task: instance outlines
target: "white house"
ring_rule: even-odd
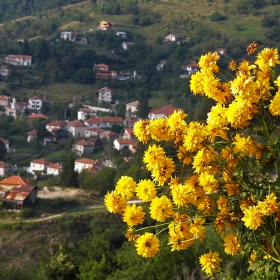
[[[168,42],[168,41],[171,42],[176,42],[181,38],[176,34],[171,34],[173,33],[170,34],[165,37],[165,41]]]
[[[222,56],[226,54],[227,52],[227,50],[223,48],[216,48],[215,51],[216,52],[220,55],[222,55]]]
[[[33,130],[27,133],[28,134],[27,139],[28,143],[29,142],[33,140],[37,139],[37,135],[38,131],[37,130]]]
[[[123,42],[121,46],[123,48],[121,49],[127,50],[136,43],[132,42]]]
[[[181,67],[182,71],[189,76],[191,76],[191,75],[196,73],[199,69],[199,65],[195,63],[190,63],[192,64],[185,65]]]
[[[9,151],[10,147],[9,146],[9,141],[6,140],[2,138],[0,138],[0,142],[1,140],[4,144],[7,151]]]
[[[78,120],[74,120],[74,121],[68,123],[68,128],[67,128],[70,134],[71,133],[74,138],[85,137],[85,131],[87,127],[84,123]]]
[[[126,35],[128,35],[124,32],[118,31],[120,32],[116,32],[116,35],[122,37],[124,39],[126,39]]]
[[[120,150],[124,148],[124,147],[128,147],[132,152],[135,152],[136,150],[136,148],[138,144],[139,143],[135,141],[131,141],[130,139],[115,139],[114,142],[114,148],[118,150]]]
[[[8,106],[10,101],[10,98],[9,97],[5,95],[1,95],[0,98],[0,105],[3,106]]]
[[[34,161],[30,162],[29,172],[34,174],[34,172],[39,171],[39,172],[43,172],[47,171],[47,167],[54,164],[52,163],[54,162],[51,162],[43,158],[39,158],[41,159],[32,160]]]
[[[33,110],[40,111],[42,107],[43,103],[44,100],[39,96],[35,96],[30,98],[29,99],[29,104],[28,108],[29,110]]]
[[[89,128],[85,130],[85,137],[89,138],[87,137],[97,136],[97,138],[100,134],[101,133],[105,131],[105,130],[102,129],[98,127],[91,127],[93,128]]]
[[[60,38],[66,40],[72,41],[74,37],[74,33],[71,31],[65,31],[60,33]]]
[[[96,116],[97,114],[97,110],[95,110],[88,108],[79,108],[78,111],[77,116],[78,120],[84,120],[89,118],[87,117]]]
[[[105,87],[98,90],[99,98],[98,96],[99,101],[107,102],[111,102],[112,100],[112,98],[113,90],[109,89],[111,88]]]
[[[72,149],[73,152],[80,156],[85,153],[91,153],[97,148],[101,147],[101,143],[100,139],[93,139],[83,140],[83,139],[74,143]]]
[[[126,104],[126,110],[130,109],[131,111],[131,117],[133,118],[137,117],[138,108],[139,104],[139,103],[138,99],[137,101],[134,101]]]
[[[61,164],[63,163],[54,163],[54,164],[47,166],[47,175],[51,175],[58,176],[62,170],[63,165]]]
[[[0,69],[0,75],[1,75],[5,77],[7,77],[11,71],[11,69],[6,66],[1,66]]]
[[[4,176],[7,172],[12,171],[13,167],[13,165],[11,165],[5,162],[1,161],[0,162],[0,176]]]
[[[17,66],[31,66],[32,64],[32,57],[27,55],[7,55],[4,61],[5,62],[9,64],[11,64]]]
[[[156,67],[157,72],[162,72],[164,68],[164,66],[167,62],[163,60],[160,60],[157,66]]]
[[[102,122],[101,119],[101,118],[96,117],[92,117],[89,119],[85,120],[85,122],[84,122],[87,127],[90,128],[97,128],[101,127]]]
[[[67,127],[66,123],[61,121],[56,120],[54,121],[53,121],[49,123],[46,124],[46,129],[51,132],[53,132],[53,131],[58,129],[65,130],[66,130],[66,125]]]
[[[162,118],[170,116],[176,110],[184,110],[181,108],[174,107],[172,106],[174,105],[170,104],[158,109],[154,109],[150,110],[148,117],[150,119]]]
[[[74,170],[78,172],[79,173],[84,169],[91,169],[94,165],[94,160],[86,158],[83,158],[75,160],[75,163]]]

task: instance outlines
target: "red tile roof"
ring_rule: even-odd
[[[184,110],[181,108],[174,107],[172,106],[174,105],[171,104],[167,105],[162,108],[158,109],[154,109],[149,112],[152,114],[165,114],[163,115],[167,116],[171,115],[174,111],[179,110]]]
[[[46,124],[46,126],[50,126],[61,127],[65,127],[66,125],[66,123],[61,121],[56,120],[51,122]]]
[[[33,56],[23,55],[7,55],[6,58],[24,58],[31,59],[32,57]]]
[[[32,161],[31,162],[31,163],[38,164],[46,166],[52,165],[54,163],[43,158],[39,158],[41,159],[36,159]]]
[[[13,176],[7,178],[1,181],[0,180],[0,185],[22,185],[27,186],[25,185],[30,185],[30,181],[17,175],[13,175]]]
[[[108,90],[112,92],[113,92],[113,90],[107,87],[102,87],[104,88],[98,89],[98,92],[102,91],[107,89]]]
[[[97,64],[95,65],[94,66],[94,67],[99,68],[109,68],[109,66],[105,64]]]
[[[2,138],[0,138],[0,142],[1,140],[4,144],[8,144],[10,143],[6,140]]]
[[[94,160],[86,158],[83,158],[75,160],[75,162],[79,163],[86,164],[94,165]]]
[[[108,131],[105,131],[101,133],[100,132],[100,136],[106,136],[104,135],[111,136],[118,136],[118,134],[110,130],[106,130]]]
[[[55,163],[47,167],[53,169],[62,170],[62,166],[63,167],[61,163]]]
[[[22,201],[24,200],[29,196],[30,192],[26,192],[14,191],[10,191],[10,192],[6,194],[3,198],[3,200],[13,200]]]
[[[102,117],[100,118],[102,122],[115,123],[123,123],[123,119],[120,117]]]
[[[26,117],[29,119],[41,118],[50,119],[48,117],[42,114],[38,113],[37,114],[33,113],[35,114],[31,114]]]
[[[45,100],[41,97],[39,96],[35,96],[28,99],[31,100],[38,99],[42,101],[43,101]]]
[[[70,121],[69,126],[76,127],[87,127],[84,123],[78,120],[75,120],[71,122]]]
[[[29,132],[28,131],[28,135],[37,135],[38,131],[37,130],[33,130]]]
[[[8,168],[12,168],[12,165],[2,161],[0,161],[0,168],[5,168],[3,169]]]
[[[76,144],[73,145],[84,146],[94,146],[95,143],[91,141],[81,140],[78,141],[74,143]]]
[[[96,117],[91,117],[91,118],[84,121],[87,123],[93,123],[100,124],[101,123],[101,119]]]
[[[0,100],[9,100],[9,98],[5,95],[1,95],[0,98]]]
[[[134,128],[125,128],[125,131],[129,134],[134,134],[133,129]]]

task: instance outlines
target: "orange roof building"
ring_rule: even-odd
[[[17,175],[13,175],[1,181],[0,182],[0,186],[7,189],[12,189],[12,188],[20,185],[21,186],[26,186],[31,184],[31,182],[27,179],[21,177]]]

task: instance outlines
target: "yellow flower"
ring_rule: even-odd
[[[149,126],[150,122],[149,120],[140,120],[135,123],[133,128],[134,134],[140,142],[147,143],[150,137],[150,133],[149,135],[147,128]]]
[[[132,228],[128,228],[126,233],[125,236],[128,240],[129,241],[134,241],[139,235],[140,234],[136,234],[134,229]]]
[[[203,211],[201,212],[205,215],[210,215],[214,209],[214,203],[213,199],[208,196],[206,196],[201,198],[201,202],[199,203],[197,207],[198,207],[198,210]]]
[[[138,254],[146,258],[148,258],[152,257],[158,253],[160,249],[160,244],[159,240],[154,234],[150,233],[145,233],[137,238],[135,243],[137,254]]]
[[[219,68],[216,63],[220,58],[217,52],[212,53],[210,52],[209,51],[206,55],[202,55],[198,63],[199,67],[200,65],[201,71],[202,73],[213,72],[219,72]]]
[[[160,141],[168,141],[173,139],[174,137],[170,132],[170,127],[167,122],[167,119],[165,118],[158,118],[153,120],[152,121],[151,119],[150,124],[147,129],[149,133],[151,136],[151,138],[159,142]]]
[[[211,164],[214,164],[216,160],[216,159],[214,158],[218,156],[216,152],[217,151],[214,151],[212,147],[209,147],[208,149],[205,147],[204,147],[198,151],[194,157],[193,163],[193,167],[194,167],[196,173],[200,173],[207,172],[210,174],[214,174],[217,168],[216,168]]]
[[[274,97],[271,101],[270,105],[269,106],[269,110],[272,116],[279,116],[280,114],[280,91],[277,91],[277,92]]]
[[[172,115],[171,115],[166,119],[167,123],[170,128],[170,130],[169,128],[171,134],[176,136],[177,137],[187,128],[187,124],[185,120],[184,120],[188,115],[186,114],[181,110],[177,111],[174,111]]]
[[[187,165],[188,163],[189,165],[192,159],[190,154],[188,154],[186,148],[184,146],[180,145],[177,151],[177,158],[182,161],[182,163]]]
[[[165,158],[165,154],[166,154],[164,150],[161,146],[158,146],[154,144],[153,145],[148,147],[144,154],[143,162],[146,163],[147,170],[150,171],[155,171],[155,170],[159,171],[161,170],[163,166],[163,162]]]
[[[207,122],[210,127],[219,128],[223,128],[228,125],[228,121],[226,118],[226,113],[227,109],[220,104],[215,105],[217,106],[212,107],[210,112],[206,115],[208,115]]]
[[[258,208],[260,213],[265,216],[269,216],[277,212],[278,212],[279,208],[279,202],[277,202],[277,196],[274,194],[276,193],[272,193],[268,195],[267,195],[264,201],[259,201],[257,205],[257,209]]]
[[[119,194],[127,199],[127,200],[131,198],[135,195],[136,182],[133,181],[133,178],[132,178],[128,176],[122,176],[118,181],[115,187],[115,189]]]
[[[199,175],[199,182],[200,184],[203,188],[205,192],[210,194],[215,193],[219,186],[219,183],[217,179],[212,175],[206,172],[205,172]]]
[[[246,137],[248,138],[242,137],[241,138],[240,134],[236,134],[236,135],[234,138],[235,142],[234,140],[232,143],[234,146],[234,152],[235,154],[239,153],[242,155],[240,156],[247,154],[250,156],[251,156],[255,155],[257,151],[255,143],[251,137]]]
[[[215,230],[216,230],[222,234],[222,236],[225,232],[226,226],[228,222],[228,218],[227,215],[223,214],[224,213],[219,213],[215,219],[214,224]]]
[[[190,89],[193,93],[194,95],[199,94],[203,96],[204,94],[203,76],[203,74],[199,71],[198,70],[195,74],[191,75],[190,84]]]
[[[151,171],[151,174],[155,182],[156,181],[157,181],[159,186],[163,186],[167,181],[171,177],[175,170],[175,166],[174,161],[170,158],[164,157],[161,162],[162,165],[161,169],[156,169],[156,168]]]
[[[206,223],[204,218],[195,217],[193,221],[194,222],[190,224],[190,228],[189,232],[193,234],[194,238],[198,239],[199,238],[200,240],[204,239],[205,235],[205,228],[202,224]]]
[[[262,218],[263,216],[259,211],[258,207],[254,206],[249,206],[247,210],[246,208],[244,212],[245,216],[242,219],[242,221],[244,221],[245,226],[249,228],[250,229],[256,230],[260,225],[265,223],[263,219]]]
[[[132,204],[134,205],[129,206],[131,205],[126,206],[126,207],[123,214],[123,221],[127,223],[128,226],[132,227],[143,223],[144,221],[145,212],[143,212],[143,207],[141,206],[136,207],[136,204]]]
[[[189,125],[188,129],[184,137],[183,144],[183,145],[188,152],[192,152],[202,148],[202,143],[207,137],[207,131],[206,126],[197,122],[191,122]]]
[[[230,104],[226,113],[226,116],[228,121],[231,125],[233,128],[238,129],[238,128],[242,129],[248,126],[249,125],[249,121],[253,118],[252,110],[251,112],[252,106],[252,104],[247,100],[243,99],[238,96],[236,96],[234,101]]]
[[[222,213],[224,214],[229,212],[230,211],[230,207],[227,204],[227,200],[226,196],[222,196],[224,195],[220,196],[218,200],[217,201],[218,208],[221,212]]]
[[[280,63],[279,58],[278,51],[277,47],[276,49],[268,48],[264,48],[257,56],[257,61],[256,59],[255,64],[257,64],[261,70],[265,70],[270,67],[275,67],[275,64],[279,64]]]
[[[217,269],[219,269],[220,266],[219,265],[222,260],[219,256],[219,253],[215,252],[212,252],[210,249],[210,252],[205,254],[201,256],[199,260],[201,265],[202,265],[202,270],[205,270],[207,274],[211,274],[215,273]]]
[[[124,209],[125,207],[127,202],[125,198],[120,195],[117,191],[111,191],[106,194],[104,199],[104,203],[110,213],[116,213],[114,214],[121,213]]]
[[[144,179],[146,180],[140,180],[136,188],[136,193],[139,199],[140,199],[145,202],[152,200],[156,195],[157,193],[155,185],[152,181],[148,179],[149,180]]]
[[[160,197],[156,197],[151,201],[150,208],[150,213],[152,218],[160,222],[165,222],[165,220],[173,215],[173,205],[172,201],[166,196],[164,195]]]
[[[188,185],[183,184],[179,184],[175,186],[176,187],[171,186],[171,192],[172,198],[176,206],[177,205],[179,207],[187,207],[187,206],[191,201],[191,196],[189,195],[192,190]]]
[[[238,255],[240,253],[241,249],[241,245],[240,238],[239,238],[233,233],[231,233],[227,235],[226,236],[224,239],[224,245],[226,254],[231,255]]]

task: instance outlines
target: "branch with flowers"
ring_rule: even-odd
[[[280,111],[280,78],[277,74],[276,65],[280,63],[277,49],[265,48],[257,54],[254,64],[244,59],[241,63],[231,62],[229,66],[230,71],[222,71],[217,64],[220,56],[216,53],[209,53],[201,57],[199,61],[200,70],[191,76],[190,87],[192,92],[212,99],[217,103],[211,109],[205,122],[187,122],[185,112],[175,111],[170,117],[151,120],[140,120],[134,126],[134,133],[139,141],[150,144],[144,154],[143,160],[152,179],[142,180],[137,183],[130,177],[122,176],[117,183],[114,191],[107,193],[105,197],[105,204],[109,212],[122,215],[123,221],[128,224],[127,240],[135,242],[137,253],[147,258],[155,256],[160,250],[159,233],[168,232],[171,251],[188,249],[197,240],[202,243],[210,220],[213,227],[223,237],[225,253],[233,256],[240,255],[248,260],[248,266],[253,275],[277,278],[280,274],[277,269],[280,265],[280,212],[279,208],[280,186],[280,128],[278,127]],[[211,250],[199,258],[202,269],[211,276],[219,269],[222,260],[217,252]],[[128,205],[127,201],[136,196],[145,204],[149,205],[149,216],[158,223],[154,226],[161,228],[156,234],[146,231],[150,228],[141,228],[146,214],[142,205]],[[161,143],[166,143],[175,148],[176,154],[168,154]],[[259,46],[254,42],[247,47],[248,55],[252,55]]]

